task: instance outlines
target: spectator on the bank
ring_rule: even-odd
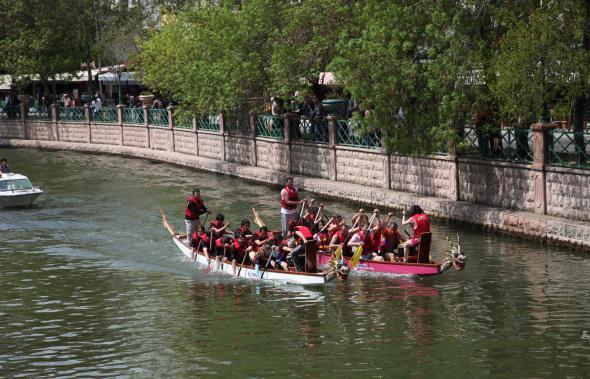
[[[75,108],[76,107],[81,107],[82,105],[82,99],[80,94],[79,92],[74,101]]]
[[[152,107],[153,108],[157,109],[164,108],[164,104],[162,100],[158,97],[156,97],[153,102]]]
[[[72,94],[68,94],[66,106],[69,107],[75,107],[75,101]]]
[[[271,112],[273,116],[280,116],[282,115],[284,111],[283,106],[283,101],[281,98],[275,97],[271,97]]]
[[[91,106],[92,110],[93,118],[96,118],[100,113],[102,109],[102,102],[100,98],[101,97],[96,97],[95,100],[92,101]]]
[[[68,103],[68,94],[67,92],[63,92],[60,97],[60,101],[62,104],[62,106],[66,107]]]
[[[314,120],[319,120],[324,118],[326,114],[324,108],[322,104],[319,100],[315,99],[315,101],[313,109],[310,114],[310,118]]]

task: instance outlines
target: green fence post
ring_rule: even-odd
[[[283,119],[283,140],[285,145],[286,165],[286,170],[287,174],[292,172],[292,165],[291,152],[292,148],[291,143],[291,135],[290,130],[293,122],[294,114],[289,112],[284,114]]]
[[[87,130],[87,142],[90,143],[91,137],[91,129],[92,131],[91,119],[90,108],[88,104],[86,102],[83,107],[84,114]]]
[[[170,104],[167,108],[168,122],[169,136],[168,150],[171,151],[175,151],[174,130],[174,122],[173,115],[176,108]]]
[[[256,148],[257,150],[256,141],[256,131],[257,115],[255,111],[251,110],[249,113],[250,132],[251,146],[251,154],[252,166],[256,167],[257,165],[257,155]]]
[[[337,117],[333,115],[328,115],[326,118],[327,122],[328,134],[328,145],[331,152],[332,157],[331,161],[330,180],[337,181],[337,156],[336,152],[337,138]]]
[[[59,141],[58,117],[58,107],[55,101],[51,105],[51,112],[52,118],[51,123],[53,139],[56,141]]]
[[[123,104],[118,104],[117,106],[116,104],[117,116],[117,122],[119,126],[120,132],[120,145],[124,147],[124,132],[123,119],[124,119],[123,115],[125,107],[125,105]]]

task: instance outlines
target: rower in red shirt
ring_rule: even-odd
[[[405,218],[406,212],[405,208],[402,213],[402,226],[407,224],[411,224],[413,230],[413,234],[412,238],[407,241],[403,243],[404,251],[404,261],[407,261],[408,256],[410,247],[418,247],[420,244],[420,237],[422,233],[426,233],[430,231],[429,217],[424,212],[418,205],[412,205],[409,210],[409,219]]]

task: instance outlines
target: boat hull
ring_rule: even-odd
[[[0,192],[0,207],[4,208],[13,207],[29,207],[33,205],[36,200],[44,191],[38,190],[31,190],[27,191]]]
[[[431,276],[441,274],[452,265],[446,261],[440,263],[428,264],[393,262],[386,262],[366,261],[361,259],[359,264],[352,271],[389,274],[419,276]],[[331,254],[318,252],[317,256],[318,266],[327,265],[331,258]],[[350,263],[348,258],[346,258],[347,263]]]
[[[240,271],[240,264],[238,264],[236,272],[239,272],[239,277],[259,280],[310,285],[323,284],[327,282],[325,274],[321,273],[288,272],[281,270],[273,270],[269,269],[265,271],[262,266],[257,273],[253,266],[249,265],[243,265]],[[173,236],[173,241],[185,256],[191,259],[191,250],[179,236]],[[232,264],[227,262],[219,266],[219,271],[229,275],[233,275]],[[196,254],[196,262],[202,266],[207,267],[209,264],[207,259],[202,253]],[[214,259],[211,259],[211,268],[215,270],[217,265]]]

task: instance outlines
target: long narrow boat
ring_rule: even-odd
[[[238,276],[242,278],[289,283],[306,284],[324,284],[336,277],[325,271],[314,270],[317,272],[302,272],[278,270],[268,268],[260,267],[258,271],[251,265],[245,265],[238,264],[237,267]],[[163,226],[168,230],[172,237],[175,244],[186,257],[191,258],[191,250],[187,243],[187,239],[185,235],[181,235],[175,231],[162,210],[161,211]],[[229,275],[233,275],[231,263],[226,262],[220,265],[219,271]],[[207,259],[201,251],[196,256],[196,262],[206,268],[209,264]],[[315,267],[315,256],[312,266]],[[215,265],[214,261],[211,265]]]
[[[451,260],[446,259],[442,261],[431,263],[391,262],[387,261],[381,262],[361,259],[357,266],[352,268],[352,271],[363,272],[381,273],[401,275],[422,276],[428,276],[437,275],[442,273],[454,265]],[[322,266],[328,264],[333,254],[317,252],[317,256],[318,266]],[[350,262],[350,258],[345,258],[348,265],[351,267]]]
[[[462,253],[459,241],[455,244],[451,243],[451,248],[446,257],[440,261],[431,261],[429,256],[431,237],[431,233],[425,233],[421,235],[422,242],[418,252],[413,261],[405,262],[377,261],[360,259],[359,263],[355,266],[350,263],[350,258],[345,258],[347,264],[351,267],[353,271],[416,276],[430,276],[442,274],[443,272],[452,267],[459,271],[465,268],[466,258]],[[332,257],[331,253],[317,252],[317,258],[318,266],[321,267],[329,263]]]

